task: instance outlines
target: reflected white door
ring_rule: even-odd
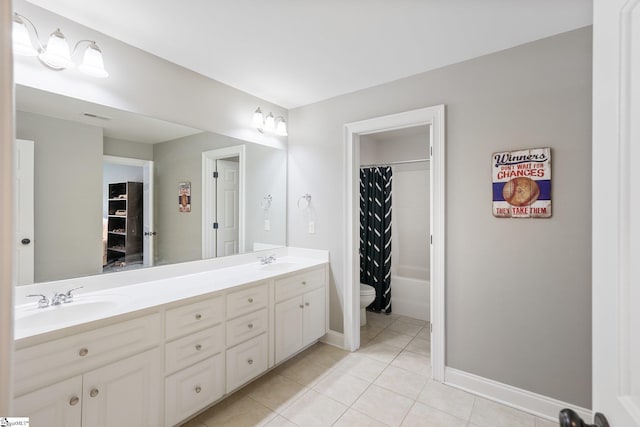
[[[19,285],[34,283],[34,142],[25,140],[16,140],[16,224],[15,228],[16,232],[16,261],[17,283]]]
[[[593,323],[593,410],[605,414],[611,426],[619,427],[640,426],[640,262],[640,170],[636,165],[640,160],[640,56],[640,0],[594,0],[593,76]]]
[[[154,190],[153,185],[153,178],[154,174],[152,161],[147,161],[143,167],[143,232],[143,265],[149,267],[154,265],[155,255],[155,234],[154,225],[153,194]]]
[[[239,232],[239,162],[217,159],[216,164],[218,175],[216,183],[216,213],[218,226],[216,240],[216,257],[238,254]]]

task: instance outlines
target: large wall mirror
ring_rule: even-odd
[[[16,125],[18,155],[18,267],[20,284],[49,281],[195,260],[272,248],[286,245],[286,151],[151,118],[23,86],[16,85]]]

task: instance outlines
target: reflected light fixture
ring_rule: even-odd
[[[267,132],[272,133],[279,136],[288,136],[287,130],[287,126],[284,117],[280,116],[275,117],[271,112],[265,118],[262,112],[261,108],[257,108],[253,115],[253,124],[259,132],[263,133]]]
[[[37,56],[41,63],[50,69],[57,71],[74,68],[76,65],[72,58],[82,44],[87,44],[83,57],[78,70],[93,77],[108,78],[108,73],[105,69],[101,50],[93,40],[81,40],[76,43],[74,48],[71,52],[66,38],[59,28],[52,32],[46,45],[41,44],[36,26],[29,19],[22,15],[14,12],[12,28],[13,51],[15,55],[24,56]]]

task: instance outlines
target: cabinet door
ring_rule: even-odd
[[[83,379],[84,385],[83,390],[82,425],[94,427],[141,427],[145,426],[154,427],[161,425],[161,383],[160,350],[157,348],[95,370],[84,375]]]
[[[13,413],[18,417],[29,417],[31,425],[36,426],[67,427],[81,427],[81,411],[82,377],[78,376],[68,380],[60,382],[48,387],[43,388],[27,394],[15,399],[13,403]]]
[[[279,363],[301,349],[303,345],[303,308],[304,306],[302,297],[296,297],[275,305],[275,362]]]
[[[325,289],[323,288],[304,294],[303,325],[304,330],[303,337],[303,346],[306,346],[321,337],[326,333],[326,316],[325,293]]]
[[[250,381],[268,369],[268,339],[266,333],[245,342],[227,350],[226,357],[227,391],[228,393]]]

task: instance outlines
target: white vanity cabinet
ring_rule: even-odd
[[[199,413],[323,336],[327,330],[327,262],[251,282],[247,281],[207,291],[211,283],[202,282],[203,292],[181,299],[179,295],[165,303],[143,309],[137,317],[130,311],[109,320],[98,320],[93,328],[87,322],[65,334],[62,329],[52,331],[50,335],[36,336],[18,340],[14,360],[14,414],[29,417],[33,426],[74,427],[141,427],[174,426]]]
[[[325,268],[316,269],[275,280],[275,363],[279,363],[305,347],[324,335],[327,330],[325,275]]]
[[[224,352],[225,348],[224,327],[225,301],[223,295],[193,302],[165,310],[165,332],[167,341],[165,345],[165,373],[168,375],[165,380],[165,426],[172,426],[211,404],[225,394],[225,379]]]
[[[21,394],[14,400],[14,412],[20,416],[28,416],[32,426],[42,425],[58,427],[87,426],[158,426],[161,419],[161,355],[159,347],[161,326],[159,314],[153,314],[139,318],[19,349],[15,355],[16,391]]]
[[[250,381],[267,370],[269,366],[268,350],[269,346],[269,282],[265,282],[227,294],[227,319],[226,326],[227,336],[226,369],[227,373],[226,384],[227,394],[232,391]]]

